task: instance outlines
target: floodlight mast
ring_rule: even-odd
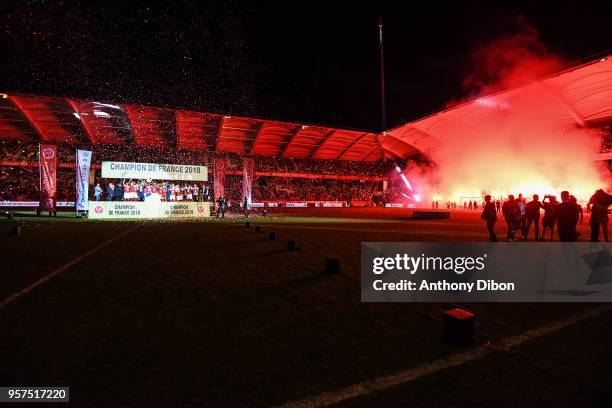
[[[379,39],[380,61],[380,75],[381,97],[381,132],[386,131],[386,118],[385,95],[385,89],[384,66],[384,60],[383,37],[383,26],[382,17],[379,17],[379,25],[378,23],[379,31]]]

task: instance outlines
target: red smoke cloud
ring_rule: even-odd
[[[573,125],[560,127],[553,112],[559,112],[559,102],[541,85],[532,81],[561,70],[569,64],[548,51],[534,28],[522,21],[519,25],[520,31],[495,40],[472,52],[474,69],[463,82],[470,99],[480,98],[467,108],[444,113],[448,119],[438,124],[433,130],[441,143],[429,153],[437,168],[408,169],[407,176],[418,184],[427,198],[461,202],[469,197],[481,197],[488,193],[497,198],[503,198],[510,194],[554,194],[558,196],[560,191],[566,190],[585,201],[595,190],[606,186],[610,172],[603,171],[593,157],[600,145],[600,135],[595,131]],[[485,96],[520,85],[528,85],[524,92]]]
[[[517,22],[516,32],[498,38],[473,51],[471,55],[471,64],[472,70],[462,82],[467,95],[471,97],[489,94],[519,86],[553,73],[560,71],[569,65],[569,61],[564,61],[559,57],[549,52],[547,48],[541,40],[538,31],[521,17]]]

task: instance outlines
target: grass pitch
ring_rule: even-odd
[[[128,230],[126,235],[89,256],[0,310],[0,385],[70,385],[73,406],[269,406],[294,401],[414,367],[460,351],[443,343],[441,313],[452,306],[447,304],[366,304],[360,302],[359,263],[361,241],[485,241],[487,235],[477,213],[453,213],[451,220],[413,221],[405,210],[348,210],[307,212],[250,219],[252,225],[260,225],[264,234],[245,227],[243,218],[210,219],[202,221],[156,222],[152,221],[96,222],[73,218],[19,218],[0,221],[0,242],[3,252],[1,301],[102,243]],[[561,332],[410,383],[341,403],[348,406],[424,406],[457,405],[508,406],[540,404],[574,405],[602,403],[612,361],[608,348],[612,318],[607,314]],[[489,341],[493,348],[498,340],[596,306],[587,304],[462,304],[476,313],[478,341]],[[339,256],[343,272],[332,275],[323,273],[325,256]],[[297,240],[299,251],[286,251],[286,240]],[[20,236],[8,234],[15,224],[23,227]],[[267,240],[268,231],[276,231],[278,240]],[[530,382],[542,392],[528,392]]]

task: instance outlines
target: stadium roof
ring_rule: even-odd
[[[190,150],[202,150],[295,158],[371,161],[380,160],[385,153],[380,142],[380,135],[368,132],[284,122],[136,105],[95,102],[66,98],[11,94],[0,97],[0,140],[43,142],[78,145],[87,144],[102,144],[134,146],[153,148],[169,146]]]
[[[602,121],[612,120],[612,54],[596,60],[535,81],[525,85],[474,100],[406,124],[384,132],[383,148],[403,158],[414,149],[426,154],[447,138],[468,136],[480,127],[486,129],[491,129],[500,118],[500,109],[511,110],[512,106],[520,106],[524,110],[532,110],[538,114],[538,120],[546,121],[560,128],[570,125],[584,127]]]
[[[469,102],[406,124],[380,134],[369,132],[310,125],[137,105],[107,103],[64,98],[14,94],[0,94],[0,140],[80,145],[91,144],[130,145],[153,148],[169,146],[190,150],[202,150],[298,158],[368,161],[375,161],[385,157],[405,159],[420,153],[426,154],[445,138],[466,136],[477,127],[499,118],[492,108],[521,104],[527,107],[536,100],[543,119],[560,126],[571,124],[585,126],[597,121],[612,119],[612,61],[609,56],[515,88]]]

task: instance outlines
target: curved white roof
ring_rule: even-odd
[[[391,151],[399,157],[405,157],[417,151],[427,154],[447,138],[465,137],[480,129],[491,129],[501,120],[512,118],[512,113],[519,108],[523,114],[532,111],[539,121],[561,128],[569,125],[586,126],[600,120],[612,119],[612,54],[608,56],[541,79],[525,85],[474,100],[406,124],[393,129],[384,134],[383,145],[387,151]]]

